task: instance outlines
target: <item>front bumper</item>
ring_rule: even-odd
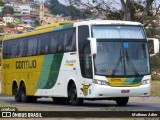
[[[150,84],[143,85],[132,87],[113,87],[104,85],[92,84],[92,91],[89,93],[92,93],[88,96],[85,96],[89,98],[89,97],[96,98],[102,98],[117,97],[139,97],[139,96],[143,97],[141,96],[145,97],[150,96]]]

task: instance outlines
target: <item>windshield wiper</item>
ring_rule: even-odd
[[[119,67],[120,63],[122,63],[123,58],[122,53],[120,48],[120,56],[116,65],[114,69],[113,68],[112,76],[114,76],[117,71],[118,67]]]
[[[131,68],[136,75],[139,76],[138,70],[136,68],[134,64],[130,58],[129,54],[128,56],[128,51],[126,49],[126,59],[129,66],[129,62],[131,67]]]

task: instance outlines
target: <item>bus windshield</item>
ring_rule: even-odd
[[[98,75],[105,75],[124,76],[129,75],[127,76],[136,75],[144,75],[149,74],[149,65],[147,43],[145,42],[98,42],[97,49],[97,55],[96,55],[94,60],[95,62],[95,73]]]
[[[145,35],[143,31],[143,28],[139,26],[101,26],[94,26],[92,30],[94,39],[95,38],[97,38],[97,54],[94,58],[95,69],[95,73],[96,75],[115,76],[133,76],[146,75],[150,73],[149,59],[148,48],[147,43],[145,39]],[[109,31],[108,28],[108,27],[109,27]],[[142,40],[139,39],[144,39]]]

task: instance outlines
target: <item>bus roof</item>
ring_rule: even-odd
[[[64,22],[58,22],[54,24],[51,24],[38,27],[33,31],[20,34],[6,35],[4,38],[4,40],[8,40],[18,38],[22,38],[23,37],[35,35],[49,32],[56,30],[61,30],[62,29],[69,28],[73,27],[73,23],[75,22],[72,21],[68,21]]]
[[[4,37],[4,40],[8,40],[17,38],[21,38],[23,37],[35,35],[44,33],[54,31],[63,29],[68,28],[70,28],[74,26],[87,25],[105,25],[103,24],[110,25],[142,25],[141,23],[137,22],[126,21],[114,20],[89,20],[87,21],[83,21],[75,22],[71,21],[59,22],[52,24],[42,26],[38,27],[33,31],[32,32],[28,32],[20,34],[8,35]]]
[[[102,25],[106,24],[107,25],[143,25],[141,23],[137,22],[128,21],[114,20],[90,20],[86,21],[82,21],[74,23],[76,25],[74,26],[85,25]]]

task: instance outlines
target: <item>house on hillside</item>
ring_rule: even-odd
[[[5,24],[9,23],[13,23],[14,22],[14,18],[11,14],[7,14],[3,16],[3,21]]]
[[[5,26],[6,25],[3,20],[3,17],[0,17],[0,26]]]
[[[18,34],[18,30],[17,30],[14,28],[4,28],[4,34],[7,35],[14,34]]]

